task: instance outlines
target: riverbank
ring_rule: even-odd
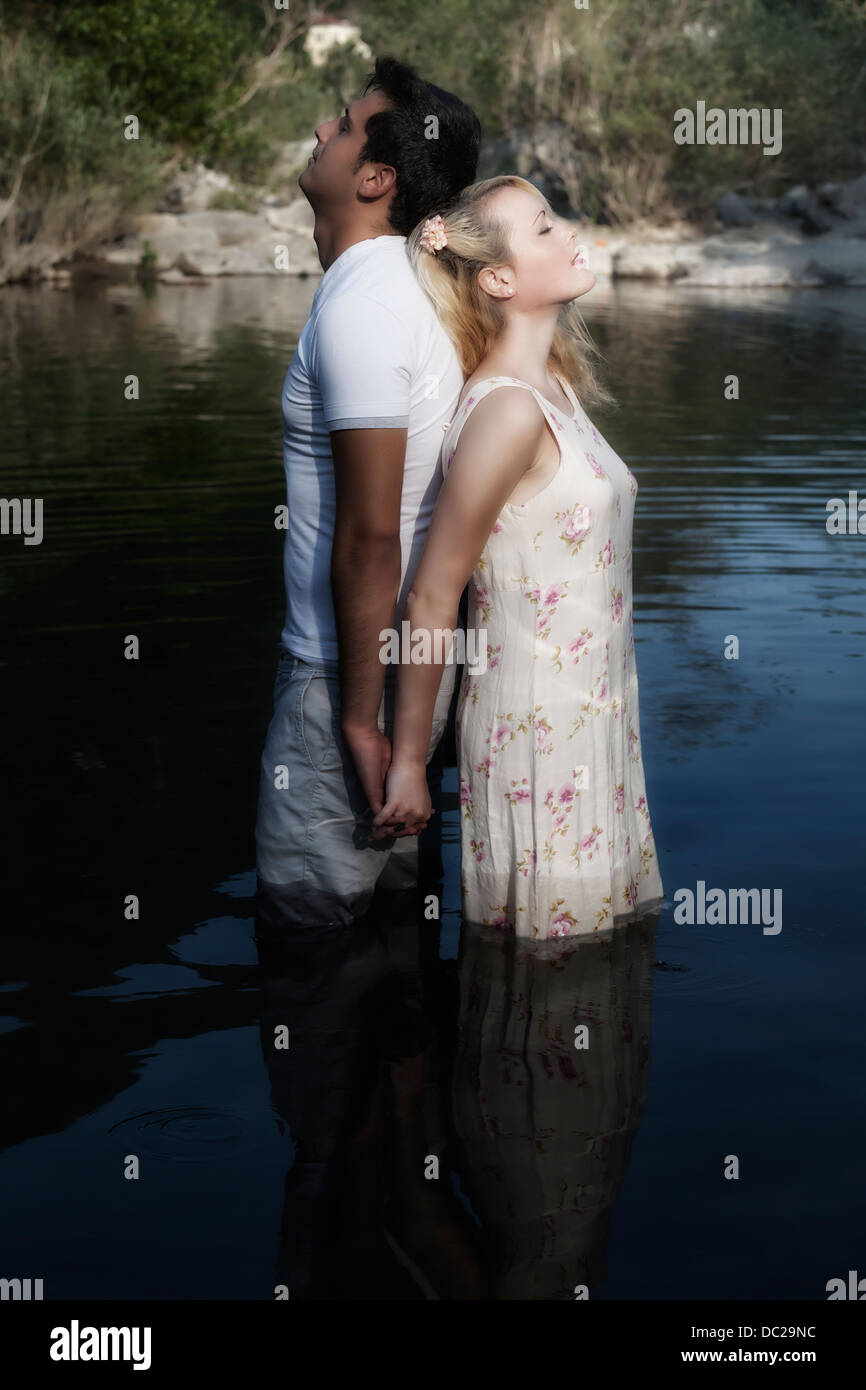
[[[801,288],[837,285],[866,288],[866,175],[846,182],[824,184],[813,190],[801,185],[774,199],[748,198],[731,191],[718,198],[714,211],[699,226],[681,221],[614,228],[580,220],[595,273],[603,278],[673,282],[686,286],[752,288],[762,287]],[[164,284],[202,284],[218,276],[317,276],[322,273],[313,237],[313,214],[305,198],[291,196],[296,190],[296,177],[284,182],[280,194],[236,188],[226,176],[197,164],[168,187],[158,209],[134,216],[125,235],[100,243],[70,260],[45,265],[37,276],[63,286],[79,275],[118,280],[146,277]],[[304,160],[313,142],[292,142],[284,156],[287,169]],[[245,208],[224,206],[234,200]]]

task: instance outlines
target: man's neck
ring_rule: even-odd
[[[327,271],[343,252],[356,243],[378,237],[399,235],[389,226],[356,224],[349,226],[343,225],[337,226],[317,216],[314,225],[313,235],[322,269]]]

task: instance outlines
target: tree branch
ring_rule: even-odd
[[[232,104],[213,114],[210,121],[215,122],[223,120],[232,113],[249,103],[258,92],[273,84],[274,77],[279,67],[281,58],[290,41],[301,29],[305,21],[294,17],[288,12],[284,12],[280,20],[280,30],[274,49],[256,62],[254,80],[244,93]]]
[[[0,206],[0,227],[6,221],[12,211],[20,193],[27,165],[45,150],[34,150],[38,138],[47,105],[52,78],[49,78],[41,96],[37,112],[37,121],[28,146],[20,158],[13,181],[10,195]]]

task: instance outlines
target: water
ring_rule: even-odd
[[[425,1280],[446,1297],[556,1298],[588,1280],[593,1298],[824,1298],[826,1281],[862,1264],[863,1034],[862,782],[865,538],[826,534],[826,500],[865,488],[863,396],[866,296],[853,291],[692,291],[666,286],[598,286],[583,304],[623,409],[597,421],[638,477],[634,585],[644,770],[668,902],[657,920],[545,970],[460,936],[455,771],[446,771],[442,932],[400,917],[330,953],[308,947],[262,980],[251,935],[256,780],[282,620],[280,386],[317,282],[232,279],[196,288],[5,289],[0,300],[1,495],[44,498],[43,544],[0,536],[5,881],[0,1043],[5,1081],[1,1276],[44,1278],[46,1297],[270,1299],[281,1282],[296,1296],[423,1299]],[[782,889],[783,928],[676,924],[672,895],[697,885]],[[590,1056],[573,1049],[574,1027],[588,1017],[602,1030],[603,1048]],[[440,1183],[421,1181],[417,1156],[442,1155]],[[292,1017],[290,1052],[273,1050],[273,1025]],[[424,1078],[412,1058],[436,1036]],[[140,661],[123,660],[129,635],[139,638]],[[739,377],[739,400],[723,398],[728,374]],[[129,375],[139,378],[139,400],[123,397]]]

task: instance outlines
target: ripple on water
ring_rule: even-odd
[[[248,1153],[264,1145],[270,1137],[269,1123],[272,1119],[280,1127],[276,1117],[265,1115],[245,1115],[219,1107],[203,1106],[177,1106],[142,1112],[124,1119],[111,1126],[109,1132],[119,1132],[134,1139],[136,1150],[153,1157],[182,1161],[204,1161]]]
[[[760,936],[760,927],[715,928],[702,926],[681,930],[695,932],[693,936],[679,935],[674,939],[656,943],[655,978],[654,992],[669,998],[710,1001],[717,999],[733,1002],[758,999],[762,992],[770,994],[775,962],[771,955],[777,938]],[[759,940],[738,939],[734,932],[759,932]]]

